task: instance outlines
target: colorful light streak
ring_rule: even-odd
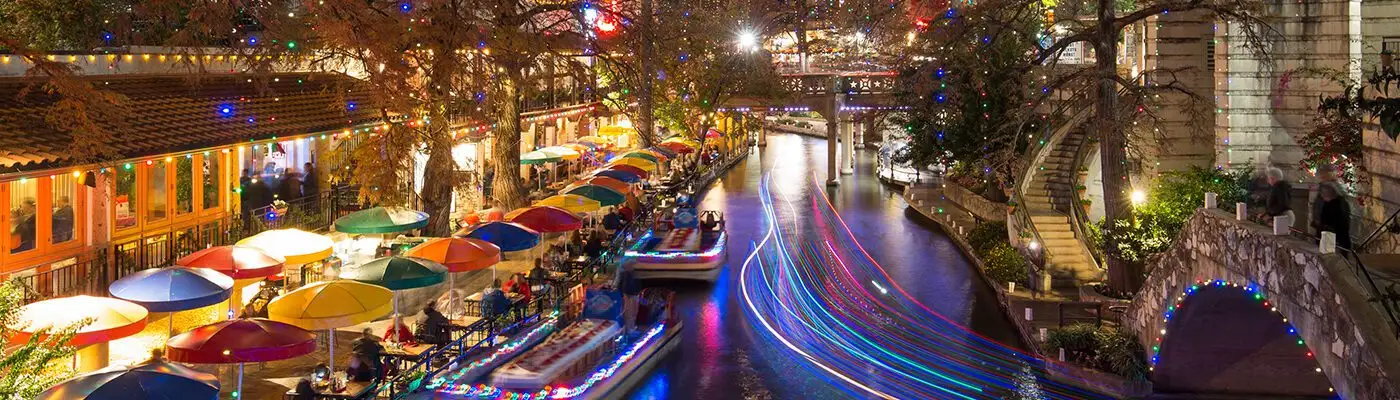
[[[648,231],[638,242],[638,244],[624,253],[625,257],[631,257],[648,259],[671,260],[685,258],[696,258],[707,259],[715,257],[726,248],[727,240],[727,234],[722,231],[713,246],[706,250],[701,252],[669,252],[641,251],[640,247],[644,246],[652,236],[652,231]]]
[[[597,384],[613,376],[624,365],[635,357],[638,352],[650,345],[655,344],[658,336],[665,331],[667,324],[661,323],[651,328],[639,339],[633,343],[622,353],[605,366],[592,373],[583,382],[571,387],[557,387],[547,386],[536,392],[524,392],[505,390],[491,385],[481,384],[474,384],[454,385],[452,390],[445,389],[439,389],[437,393],[468,397],[498,399],[534,400],[539,399],[564,399],[573,398],[581,395]]]
[[[794,204],[804,197],[785,194],[766,174],[759,190],[768,231],[743,262],[739,280],[746,311],[764,338],[771,338],[835,384],[862,397],[895,398],[956,398],[973,399],[1014,397],[1060,399],[1108,398],[1102,395],[1053,378],[1045,370],[1055,365],[975,334],[916,301],[869,256],[820,190],[808,190],[802,214]]]
[[[431,389],[437,389],[441,392],[451,392],[459,390],[460,380],[468,374],[473,373],[507,356],[514,356],[516,352],[523,350],[524,344],[529,343],[542,334],[553,331],[558,323],[558,311],[554,311],[544,322],[534,328],[526,334],[497,348],[491,355],[484,357],[458,369],[448,376],[435,378],[426,388]]]

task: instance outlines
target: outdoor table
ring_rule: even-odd
[[[315,394],[317,398],[342,399],[354,399],[362,397],[366,392],[374,386],[374,382],[365,382],[347,381],[343,390],[337,392],[330,389],[316,390]],[[288,392],[289,395],[295,394],[295,390]]]
[[[432,349],[434,345],[426,344],[404,344],[400,346],[393,346],[387,343],[384,343],[383,355],[393,359],[399,371],[404,371],[414,362],[419,361],[421,357]]]
[[[570,272],[572,272],[586,268],[590,261],[587,256],[582,255],[566,260],[566,265]]]

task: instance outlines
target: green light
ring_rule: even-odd
[[[287,43],[287,47],[290,49],[295,49],[296,47],[297,46],[295,41],[290,41]]]
[[[1304,345],[1304,341],[1300,339],[1300,340],[1297,341],[1297,344],[1300,345]]]
[[[124,169],[129,170],[133,169],[132,168],[132,164],[131,163],[127,163],[124,165]]]

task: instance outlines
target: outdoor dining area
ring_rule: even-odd
[[[80,374],[47,390],[40,399],[214,398],[233,397],[312,399],[335,398],[372,398],[384,393],[409,389],[410,381],[468,354],[477,342],[492,343],[547,313],[579,306],[583,286],[603,275],[626,240],[626,227],[646,214],[685,176],[677,173],[662,180],[668,161],[696,151],[698,143],[676,138],[653,147],[612,154],[609,162],[590,154],[599,165],[548,187],[552,195],[541,197],[528,206],[502,213],[479,213],[452,237],[416,237],[413,232],[427,225],[428,213],[401,207],[372,207],[341,216],[327,235],[294,229],[267,230],[227,246],[210,247],[177,259],[171,266],[140,271],[117,280],[108,289],[109,297],[79,296],[51,299],[25,305],[9,329],[13,343],[75,325],[79,327],[66,344],[80,349],[71,364]],[[587,141],[526,153],[521,164],[554,164],[598,150]],[[143,397],[122,388],[141,388]]]

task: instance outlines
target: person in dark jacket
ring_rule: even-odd
[[[320,187],[319,177],[314,165],[310,162],[304,163],[304,173],[301,184],[301,190],[304,195],[308,196],[319,193]]]
[[[303,197],[301,185],[300,174],[293,169],[289,168],[284,175],[279,190],[279,198],[284,201],[289,201]]]
[[[633,263],[625,263],[618,272],[616,285],[618,289],[624,296],[624,332],[631,332],[635,330],[637,317],[639,296],[643,288],[641,282],[636,276]]]
[[[583,253],[591,259],[596,259],[600,257],[605,247],[601,235],[595,234],[591,235],[591,236],[583,247]]]
[[[607,214],[603,218],[603,227],[611,233],[616,231],[622,227],[622,219],[615,209],[610,209]]]
[[[1350,206],[1339,185],[1334,182],[1327,182],[1319,186],[1319,201],[1323,204],[1320,208],[1319,230],[1323,232],[1333,232],[1336,236],[1336,247],[1346,249],[1351,249],[1350,225],[1351,215]]]
[[[494,279],[491,285],[483,290],[480,305],[480,310],[482,317],[488,319],[497,317],[506,313],[509,307],[509,300],[501,288],[503,286],[500,279]]]
[[[383,376],[383,364],[381,360],[381,356],[384,348],[373,334],[371,328],[364,328],[361,337],[356,339],[352,343],[352,351],[356,358],[360,359],[363,370],[368,370],[366,375],[372,376],[370,379],[361,379],[361,381],[366,381],[371,380],[375,377]]]
[[[433,303],[429,302],[423,309],[423,318],[419,322],[415,334],[415,338],[418,342],[428,344],[445,344],[447,341],[447,328],[449,321],[446,317],[435,309]]]
[[[1277,168],[1271,167],[1266,170],[1266,177],[1269,184],[1269,189],[1265,204],[1265,212],[1268,217],[1278,217],[1283,216],[1287,217],[1287,225],[1292,226],[1294,219],[1294,214],[1291,208],[1291,196],[1292,188],[1291,184],[1284,179],[1283,171]]]

